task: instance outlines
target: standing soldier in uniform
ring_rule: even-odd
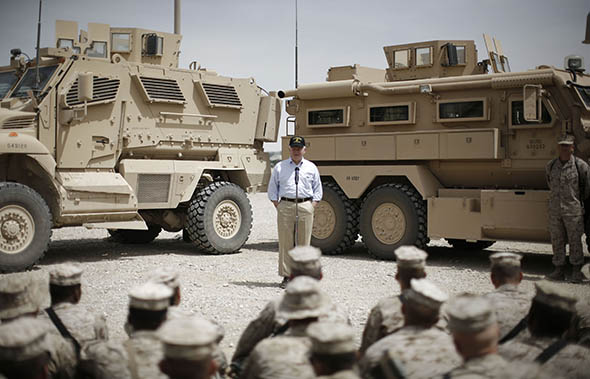
[[[317,167],[310,161],[303,158],[306,150],[304,137],[292,136],[289,143],[290,158],[279,162],[273,169],[268,187],[268,196],[276,208],[279,239],[279,275],[283,277],[282,288],[286,287],[290,274],[290,270],[287,252],[296,245],[310,245],[313,222],[314,209],[321,199],[323,194],[320,176]],[[298,240],[295,244],[296,206],[299,220],[297,229]]]
[[[555,268],[548,278],[554,280],[565,280],[566,246],[568,242],[570,247],[570,262],[573,266],[571,280],[575,283],[580,283],[582,279],[581,267],[583,263],[583,254],[581,238],[584,231],[583,216],[584,211],[583,206],[584,199],[586,199],[590,190],[589,177],[589,167],[584,161],[574,156],[574,136],[566,135],[559,140],[558,145],[559,157],[552,160],[546,165],[546,177],[550,192],[548,213],[549,217],[549,226],[553,251],[553,264]]]

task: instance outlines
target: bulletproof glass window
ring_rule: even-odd
[[[57,48],[66,48],[72,50],[73,50],[73,40],[69,39],[58,39],[57,46]]]
[[[398,50],[393,52],[394,68],[397,69],[401,69],[408,68],[409,66],[409,51],[410,50],[407,49],[403,50]]]
[[[524,120],[524,116],[523,101],[521,100],[511,102],[511,113],[512,125],[542,124],[547,124],[552,121],[552,117],[544,103],[542,103],[542,113],[541,122],[532,122]]]
[[[160,37],[155,34],[148,34],[143,36],[144,40],[144,49],[143,54],[147,56],[162,55],[163,53],[163,37]]]
[[[484,103],[483,99],[478,101],[465,101],[459,102],[439,103],[439,119],[449,119],[472,118],[484,118]]]
[[[4,97],[9,91],[13,86],[17,79],[16,72],[14,71],[8,71],[6,72],[1,72],[0,75],[0,99],[4,98]]]
[[[319,125],[344,124],[344,109],[335,109],[331,110],[308,111],[308,125]]]
[[[395,106],[390,106],[370,107],[370,122],[405,121],[409,121],[409,105],[399,105]]]
[[[36,69],[33,67],[27,69],[24,75],[12,93],[11,97],[23,98],[28,96],[27,92],[32,89],[35,93],[36,85]],[[37,89],[39,92],[44,88],[58,66],[57,65],[53,66],[47,66],[39,68],[39,85]]]
[[[429,47],[426,47],[422,48],[416,48],[415,52],[416,56],[416,66],[423,66],[432,65],[432,57],[431,48]]]
[[[504,68],[505,72],[511,72],[511,70],[508,58],[504,56],[501,56],[501,61]]]
[[[89,57],[107,58],[107,42],[93,41],[91,45],[91,47],[86,49],[86,55]]]
[[[590,89],[587,88],[575,87],[579,95],[584,102],[587,108],[590,108]]]
[[[457,55],[457,61],[459,65],[466,64],[466,57],[465,46],[461,46],[457,45],[456,47]]]
[[[131,51],[131,35],[128,33],[112,33],[112,39],[111,44],[113,52],[119,52],[126,53]]]

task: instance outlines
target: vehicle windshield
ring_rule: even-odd
[[[12,70],[13,71],[1,72],[0,73],[0,99],[4,98],[5,96],[13,86],[16,81],[18,78],[16,75],[16,71]]]
[[[27,97],[27,93],[30,89],[34,91],[36,78],[36,69],[33,67],[27,69],[27,70],[10,97],[16,97],[20,98]],[[39,68],[39,75],[40,79],[38,91],[39,92],[45,87],[48,81],[57,68],[59,66],[55,65],[56,66],[45,66]]]
[[[586,107],[589,108],[590,108],[590,89],[587,87],[582,87],[576,86],[575,88],[583,101],[584,101]]]

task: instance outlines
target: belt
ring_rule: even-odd
[[[301,198],[298,199],[292,198],[281,197],[280,200],[282,201],[286,201],[298,203],[302,203],[304,202],[311,201],[313,197]]]

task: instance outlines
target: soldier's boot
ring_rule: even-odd
[[[572,270],[572,274],[570,280],[571,283],[582,283],[583,276],[581,270],[581,265],[573,265]]]
[[[553,280],[556,281],[561,281],[565,280],[565,275],[564,266],[562,265],[560,266],[555,266],[555,268],[553,272],[548,275],[547,274],[547,279]]]

